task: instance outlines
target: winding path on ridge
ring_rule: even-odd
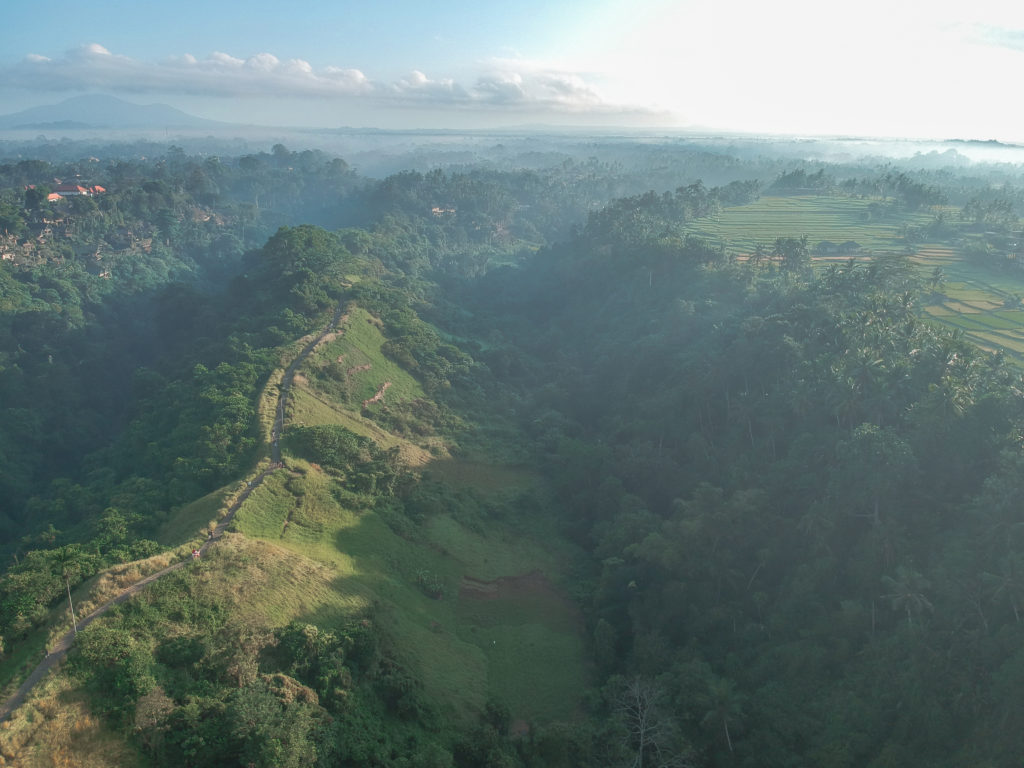
[[[286,401],[297,369],[321,342],[336,328],[343,318],[343,310],[340,305],[331,320],[324,329],[297,354],[282,376],[271,434],[271,465],[250,481],[231,505],[210,536],[199,548],[200,555],[204,553],[211,544],[221,538],[240,507],[267,476],[282,467],[279,442],[283,432]],[[58,640],[13,695],[0,706],[0,722],[6,721],[25,700],[31,691],[45,676],[49,670],[55,666],[65,657],[75,638],[76,630],[70,630]],[[125,601],[156,580],[189,564],[194,559],[190,556],[185,559],[147,576],[123,590],[117,595],[78,621],[78,630],[83,629],[105,613],[112,607]]]

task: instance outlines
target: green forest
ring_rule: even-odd
[[[0,692],[6,701],[69,631],[77,632],[66,656],[0,724],[0,765],[508,767],[1011,766],[1024,760],[1024,517],[1024,274],[1021,259],[1024,168],[957,161],[947,153],[900,160],[875,156],[831,162],[718,144],[616,140],[441,162],[373,178],[327,152],[283,147],[230,156],[159,144],[0,149]],[[76,623],[142,578],[186,561],[81,628]],[[93,194],[54,195],[70,179]]]

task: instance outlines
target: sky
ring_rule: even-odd
[[[0,55],[0,113],[5,114],[87,93],[105,93],[143,104],[164,103],[208,119],[272,126],[416,128],[501,128],[532,125],[648,127],[759,133],[1024,141],[1024,103],[1012,85],[1024,70],[1024,4],[1001,0],[860,0],[856,3],[791,0],[550,0],[411,2],[404,0],[246,0],[48,0],[45,5],[10,0],[3,9],[4,43]]]

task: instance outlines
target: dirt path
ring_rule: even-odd
[[[251,480],[228,509],[226,514],[199,549],[200,556],[205,553],[210,545],[221,538],[241,506],[268,475],[282,467],[279,443],[283,431],[285,404],[297,369],[317,346],[329,335],[342,319],[343,310],[339,307],[331,321],[319,335],[302,349],[282,376],[275,420],[271,435],[271,465]],[[62,636],[12,696],[0,706],[0,722],[6,720],[25,700],[35,685],[39,683],[51,669],[64,658],[73,643],[76,632],[72,630]],[[154,581],[193,562],[192,556],[152,574],[125,589],[117,595],[78,621],[78,630],[83,629],[116,605],[122,603]]]
[[[343,319],[343,308],[339,306],[327,327],[301,350],[283,374],[280,386],[280,393],[276,409],[276,415],[271,434],[271,460],[275,465],[281,462],[281,456],[279,442],[283,430],[286,402],[297,369],[305,360],[313,350],[329,336],[336,337],[336,333],[334,330]]]

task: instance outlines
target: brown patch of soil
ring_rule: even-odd
[[[524,575],[503,577],[490,581],[483,581],[465,575],[460,585],[459,599],[490,600],[541,596],[555,599],[560,601],[564,599],[556,590],[541,570],[537,569]]]
[[[362,407],[365,408],[372,404],[382,400],[385,392],[391,385],[391,381],[385,381],[381,387],[374,396],[362,402]]]

